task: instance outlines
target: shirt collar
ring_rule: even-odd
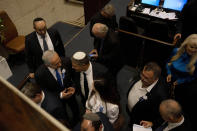
[[[158,81],[157,79],[156,81],[146,88],[144,89],[148,92],[150,92],[154,86],[155,86]],[[141,81],[140,79],[141,83],[143,82]],[[141,86],[142,88],[142,83]]]
[[[36,32],[37,37],[40,39],[42,39],[42,36],[40,35]],[[46,30],[45,38],[47,38],[48,34],[48,32]]]
[[[171,128],[172,129],[181,125],[184,121],[184,115],[183,118],[180,122],[176,123],[172,123],[168,122],[168,128]]]
[[[92,66],[91,62],[89,62],[89,66],[88,69],[84,72],[86,75],[90,73],[92,70]]]

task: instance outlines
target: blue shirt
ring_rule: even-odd
[[[190,62],[191,56],[189,56],[185,51],[177,60],[173,61],[171,65],[169,66],[167,62],[166,67],[168,76],[170,73],[172,76],[172,81],[177,81],[179,85],[180,84],[188,82],[190,82],[196,78],[197,78],[197,73],[196,73],[197,71],[195,70],[193,74],[194,75],[190,75],[189,72],[189,70],[187,68],[188,63]],[[171,59],[176,53],[177,53],[178,49],[179,48],[175,48],[172,53]],[[195,69],[197,68],[197,61],[194,66],[195,66]]]

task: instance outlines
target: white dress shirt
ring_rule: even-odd
[[[54,48],[51,40],[49,34],[48,36],[48,32],[46,32],[45,37],[46,42],[48,46],[48,50],[54,50]],[[37,33],[36,33],[40,46],[42,50],[43,51],[44,51],[43,40],[41,36]]]
[[[97,93],[96,93],[92,96],[87,98],[89,99],[86,102],[86,108],[92,112],[92,113],[101,112],[106,115],[109,119],[110,123],[112,123],[113,124],[117,119],[119,115],[119,109],[118,105],[106,102],[105,102],[101,99],[99,94]],[[91,92],[93,90],[89,91]],[[92,93],[88,93],[90,94]]]
[[[84,77],[83,73],[87,74],[86,75],[88,85],[89,93],[90,95],[90,91],[93,87],[93,74],[91,61],[89,67],[85,72],[80,72],[80,82],[82,94],[85,96],[84,81]]]
[[[168,122],[168,126],[162,131],[169,131],[181,125],[182,123],[183,125],[184,120],[184,116],[183,119],[178,123],[172,123]]]
[[[145,88],[142,88],[142,81],[140,80],[137,82],[136,82],[130,91],[128,97],[128,107],[131,112],[133,108],[138,101],[139,101],[140,97],[144,97],[142,98],[146,100],[147,98],[146,94],[152,90],[152,89],[156,84],[158,80],[157,80],[152,84],[149,86]]]
[[[54,69],[50,67],[48,67],[48,68],[50,72],[57,81],[56,73],[55,69]],[[62,83],[63,83],[62,73],[60,68],[57,69],[60,75]]]

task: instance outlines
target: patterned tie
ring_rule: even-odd
[[[168,125],[168,123],[166,122],[164,123],[159,127],[154,131],[163,131]]]
[[[63,85],[60,74],[57,69],[55,69],[57,81],[62,88],[63,86]]]
[[[48,50],[48,46],[46,40],[45,41],[45,36],[42,36],[43,42],[43,44],[44,52]]]
[[[89,99],[88,98],[89,91],[87,77],[86,79],[86,75],[87,74],[83,73],[84,77],[84,84],[85,96],[85,100]]]

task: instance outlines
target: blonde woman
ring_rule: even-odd
[[[196,78],[197,78],[197,75],[195,69],[197,65],[197,34],[193,34],[188,37],[187,37],[180,47],[181,48],[176,48],[173,50],[172,57],[169,62],[166,66],[167,70],[167,82],[173,82],[173,85],[178,85],[191,82],[193,80]]]
[[[167,82],[171,82],[174,86],[174,94],[175,98],[182,106],[184,112],[188,115],[192,125],[196,130],[196,123],[197,111],[196,113],[197,108],[191,103],[196,103],[197,97],[196,99],[197,93],[197,68],[196,70],[197,64],[197,34],[193,34],[188,37],[185,40],[182,44],[180,48],[175,48],[173,52],[173,55],[169,62],[166,66],[168,75],[167,78]]]

